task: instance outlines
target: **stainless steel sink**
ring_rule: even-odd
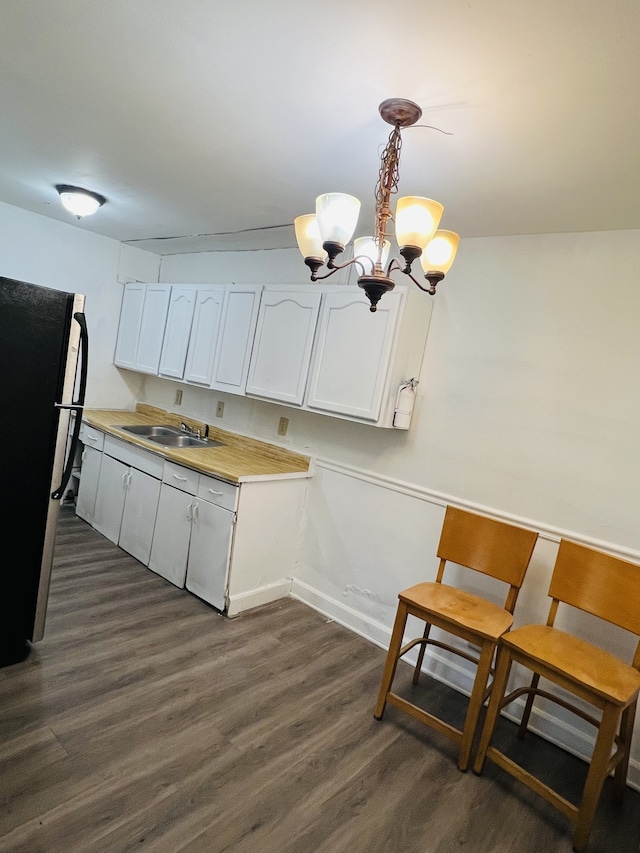
[[[158,436],[182,436],[180,428],[169,425],[144,425],[122,425],[117,428],[135,435],[146,438]]]
[[[182,433],[178,434],[163,435],[159,434],[147,436],[148,440],[168,448],[209,448],[223,445],[223,443],[218,441],[194,436]]]
[[[219,441],[198,437],[172,425],[145,425],[123,425],[116,427],[141,438],[168,448],[209,448],[224,445]]]

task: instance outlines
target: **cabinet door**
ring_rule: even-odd
[[[358,287],[357,291],[324,293],[305,407],[375,421],[379,418],[382,400],[392,355],[396,327],[403,296],[399,291],[387,293],[375,313],[370,312],[368,299]]]
[[[161,481],[131,467],[127,475],[126,497],[118,543],[121,548],[146,565],[149,561],[157,509],[160,493]]]
[[[220,610],[224,610],[225,606],[227,580],[235,513],[200,499],[194,499],[193,515],[186,581],[187,589]]]
[[[146,284],[145,289],[145,298],[137,349],[135,369],[142,372],[157,374],[159,366],[171,287],[165,284]]]
[[[212,379],[214,359],[224,296],[222,288],[201,288],[197,293],[192,329],[189,344],[184,377],[186,381],[209,387]]]
[[[225,290],[223,313],[210,386],[218,390],[238,394],[245,393],[259,304],[260,287],[235,288],[235,287]]]
[[[149,563],[149,568],[180,588],[184,588],[191,529],[192,507],[195,500],[193,496],[163,483],[161,488]]]
[[[114,363],[118,366],[130,369],[136,369],[136,358],[144,305],[146,285],[137,283],[129,283],[124,286],[114,360]]]
[[[196,290],[192,287],[172,286],[159,368],[159,375],[179,379],[183,379],[196,298]]]
[[[89,523],[93,523],[99,476],[103,453],[91,447],[85,446],[82,455],[81,471],[80,480],[76,503],[76,514]]]
[[[103,453],[100,469],[93,524],[94,528],[111,541],[117,544],[118,542],[126,494],[128,466]]]
[[[247,393],[300,406],[303,400],[320,301],[320,293],[312,291],[281,290],[265,287],[262,294],[247,386]]]

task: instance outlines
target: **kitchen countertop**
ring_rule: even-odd
[[[209,426],[209,438],[222,442],[222,445],[210,448],[166,448],[117,428],[122,425],[149,424],[163,424],[179,426],[182,421],[194,429],[204,430],[205,423],[144,404],[138,404],[135,411],[108,409],[84,409],[82,417],[87,424],[129,443],[136,445],[186,467],[238,484],[242,482],[311,477],[311,461],[308,457],[271,444]]]

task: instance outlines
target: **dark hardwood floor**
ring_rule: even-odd
[[[503,853],[569,853],[572,829],[562,815],[490,763],[481,777],[457,771],[455,745],[390,707],[380,723],[372,715],[385,652],[294,600],[279,601],[228,621],[190,593],[176,589],[93,531],[68,508],[62,508],[45,639],[35,647],[27,661],[0,670],[0,850],[4,853],[223,853],[449,853],[455,851]],[[615,808],[605,789],[590,842],[589,853],[637,853],[640,848],[640,795],[629,788],[622,808]],[[584,776],[585,764],[532,735],[523,745],[529,757],[573,790]],[[431,682],[430,700],[453,720],[465,706],[458,693]],[[514,726],[505,722],[502,737],[511,737]],[[409,685],[407,666],[400,675]]]

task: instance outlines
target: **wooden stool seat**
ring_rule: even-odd
[[[574,690],[581,687],[611,702],[626,705],[640,689],[640,672],[614,655],[578,637],[545,625],[528,625],[513,630],[503,638],[503,643],[511,648],[515,654],[521,653],[544,669],[544,677],[551,678],[553,673],[558,681],[566,679],[572,682]]]
[[[435,582],[423,582],[399,593],[397,611],[374,714],[375,719],[381,719],[387,703],[419,720],[459,745],[458,767],[465,772],[468,768],[473,741],[481,709],[488,696],[495,652],[499,638],[512,624],[514,607],[538,536],[537,532],[449,506],[446,510],[437,553],[440,561]],[[434,646],[463,658],[476,667],[474,680],[463,729],[458,729],[395,693],[391,690],[398,660],[417,645],[419,649],[412,682],[417,685],[427,645]],[[442,583],[445,565],[449,562],[491,577],[509,586],[505,603],[501,606],[465,590]],[[403,645],[405,629],[409,615],[425,623],[423,634]],[[470,646],[455,645],[429,636],[432,626],[464,641]]]
[[[399,593],[398,598],[408,606],[412,615],[426,616],[432,624],[437,624],[442,628],[453,625],[472,631],[475,635],[496,641],[510,628],[513,622],[513,616],[502,607],[467,591],[434,582],[423,582]]]

